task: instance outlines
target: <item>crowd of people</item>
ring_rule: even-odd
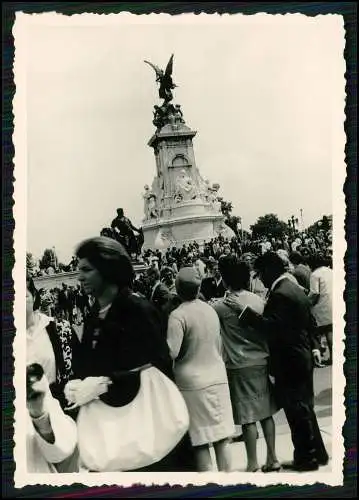
[[[62,282],[61,287],[56,287],[49,289],[43,288],[39,288],[40,306],[41,311],[50,316],[62,320],[66,320],[72,325],[81,325],[90,308],[91,302],[91,298],[86,294],[84,292],[80,284],[75,286]]]
[[[49,276],[66,272],[74,272],[78,270],[78,259],[73,255],[70,262],[68,265],[59,264],[56,259],[52,262],[46,267],[40,269],[40,265],[38,264],[33,266],[31,274],[35,277]]]
[[[28,443],[29,470],[40,472],[72,472],[80,470],[107,472],[121,470],[154,471],[233,471],[229,444],[234,440],[243,439],[247,458],[247,472],[271,472],[281,470],[312,471],[328,463],[329,458],[322,439],[314,409],[313,370],[332,363],[332,279],[330,238],[324,235],[314,238],[303,234],[282,240],[265,238],[258,241],[216,238],[201,247],[196,243],[161,251],[144,251],[145,271],[136,275],[131,260],[122,245],[113,239],[102,236],[81,242],[77,250],[79,286],[74,288],[63,285],[61,290],[52,290],[47,305],[29,276],[27,299],[27,344],[29,424]],[[284,410],[290,428],[293,446],[293,461],[281,464],[276,456],[275,413]],[[163,401],[162,421],[166,416],[162,440],[155,436],[153,423],[159,418],[154,406],[155,395]],[[262,428],[267,448],[267,462],[259,464],[257,454],[258,423]],[[181,396],[189,419],[179,405],[177,418],[168,411]],[[77,322],[83,330],[79,339],[71,326]],[[210,446],[215,452],[216,464],[211,459]],[[128,457],[127,465],[123,466],[123,457]],[[325,360],[324,344],[329,354]]]
[[[264,236],[258,239],[248,235],[241,237],[225,238],[221,236],[214,238],[200,246],[196,241],[187,244],[183,244],[181,247],[173,246],[164,251],[159,249],[155,250],[149,249],[143,252],[142,257],[143,261],[148,265],[154,263],[160,268],[163,266],[171,266],[176,272],[184,265],[188,265],[199,259],[206,263],[211,258],[218,260],[220,256],[225,255],[233,254],[239,257],[248,253],[256,255],[261,255],[268,251],[285,251],[287,255],[295,251],[300,252],[305,259],[320,253],[326,258],[330,260],[332,255],[332,250],[331,231],[319,231],[314,234],[302,233],[297,232],[290,235],[286,235],[281,238],[270,237]]]

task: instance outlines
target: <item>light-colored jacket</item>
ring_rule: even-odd
[[[222,347],[220,333],[220,326],[218,316],[212,307],[203,301],[197,299],[193,301],[183,303],[170,314],[168,325],[167,339],[174,365],[175,380],[180,390],[193,390],[205,388],[216,384],[227,383],[227,376],[224,362],[222,356]]]
[[[269,357],[269,352],[267,342],[262,332],[260,332],[251,327],[241,325],[238,313],[224,303],[224,299],[219,299],[213,306],[219,317],[221,328],[221,333],[224,351],[223,356],[228,369],[242,368],[252,366],[266,365]],[[242,291],[230,293],[230,298],[235,299],[239,306],[243,307],[248,306],[259,314],[263,314],[265,302],[257,294],[244,290]]]
[[[319,294],[319,298],[316,304],[312,308],[312,313],[316,320],[318,326],[324,326],[332,324],[332,274],[332,270],[328,267],[323,266],[313,271],[310,278],[310,293]]]

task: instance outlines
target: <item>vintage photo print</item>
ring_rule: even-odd
[[[56,13],[28,14],[17,12],[14,27],[14,173],[15,265],[13,273],[15,293],[14,387],[16,391],[14,432],[15,488],[31,485],[153,485],[322,484],[334,486],[343,485],[344,440],[342,431],[345,420],[344,391],[345,194],[345,30],[341,15],[193,14],[83,14],[68,16]]]

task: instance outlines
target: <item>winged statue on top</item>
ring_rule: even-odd
[[[154,64],[146,60],[144,62],[149,65],[155,70],[156,74],[156,82],[159,82],[160,85],[159,90],[159,97],[165,101],[165,103],[170,102],[173,98],[172,90],[178,86],[174,84],[172,79],[173,63],[173,59],[174,55],[172,54],[168,63],[166,67],[165,71],[164,71]]]

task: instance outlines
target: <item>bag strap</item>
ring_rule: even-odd
[[[128,371],[131,373],[133,373],[140,372],[147,369],[151,368],[153,366],[150,362],[139,367],[137,367]]]

